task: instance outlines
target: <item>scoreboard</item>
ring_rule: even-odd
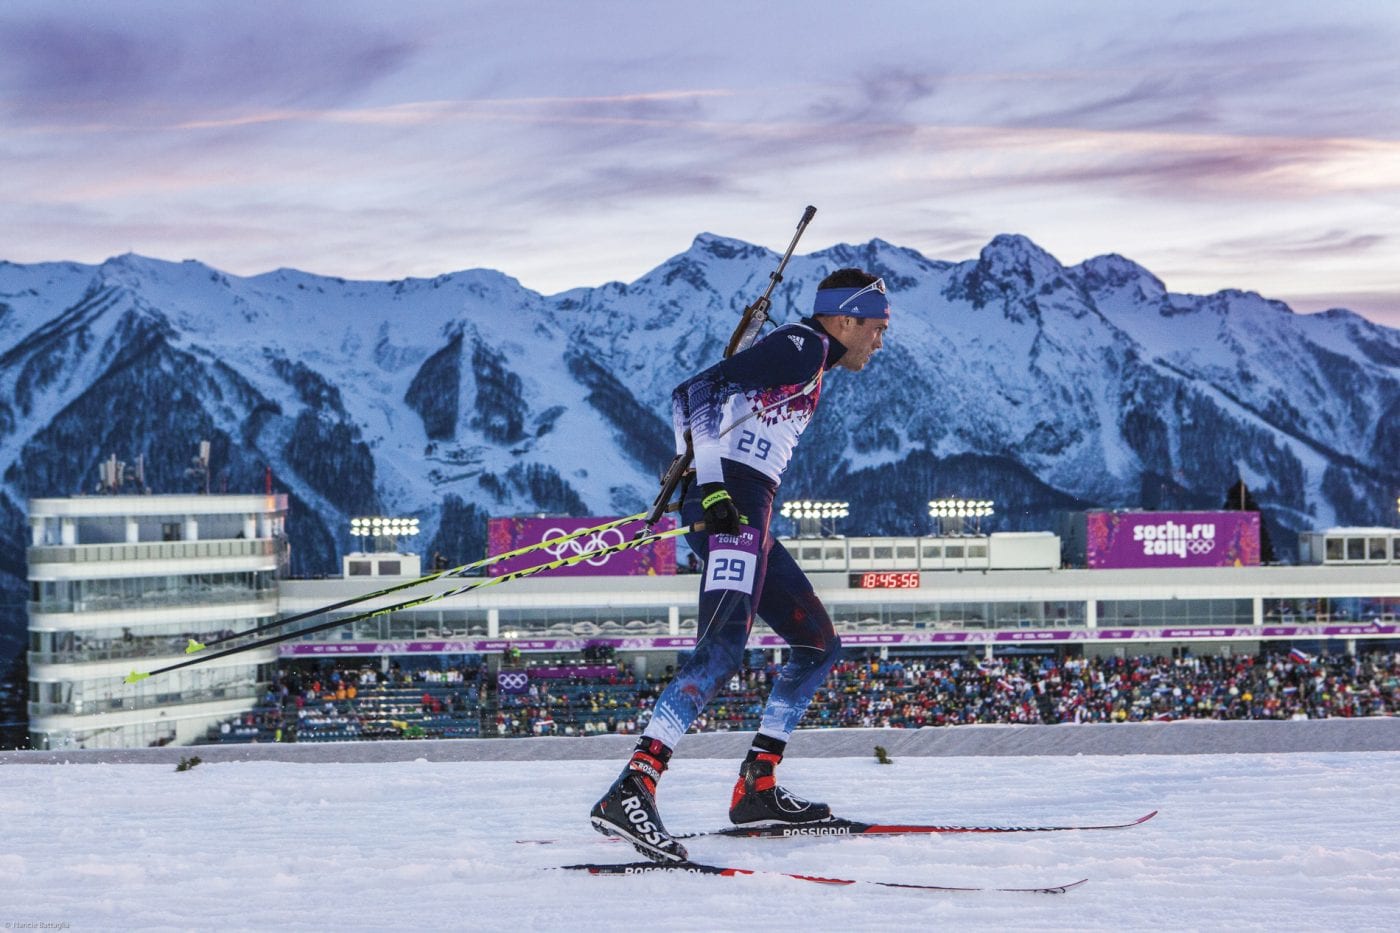
[[[919,571],[869,571],[865,572],[849,572],[848,577],[849,588],[860,589],[914,589],[920,587],[921,575]]]

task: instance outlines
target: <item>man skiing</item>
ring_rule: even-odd
[[[656,786],[682,736],[726,681],[739,670],[755,612],[789,644],[789,659],[778,673],[732,795],[729,818],[738,825],[768,822],[806,823],[830,818],[829,807],[801,799],[777,785],[774,773],[792,733],[836,659],[841,644],[828,613],[791,555],[769,536],[769,522],[778,485],[799,437],[816,409],[824,373],[835,366],[859,372],[881,346],[891,310],[881,280],[860,269],[848,268],[831,273],[819,285],[812,317],[778,328],[760,341],[685,381],[671,393],[677,450],[693,447],[696,475],[681,501],[683,523],[704,522],[704,532],[687,535],[691,548],[704,559],[696,649],[657,701],[651,720],[619,777],[592,809],[590,819],[597,831],[626,839],[648,858],[664,862],[686,861],[686,849],[665,830],[655,802]]]

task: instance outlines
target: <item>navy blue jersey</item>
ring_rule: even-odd
[[[778,482],[791,457],[799,437],[811,419],[820,396],[823,374],[845,349],[811,320],[779,327],[759,342],[683,382],[672,393],[673,422],[678,450],[684,450],[684,433],[690,432],[699,484],[723,481],[721,459],[739,462]]]

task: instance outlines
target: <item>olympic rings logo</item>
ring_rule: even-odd
[[[610,529],[603,531],[558,542],[543,548],[555,560],[587,554],[624,543],[626,539],[620,529]],[[582,562],[595,567],[604,566],[609,560],[612,554],[604,554],[599,556],[591,557]],[[541,542],[569,534],[566,530],[555,527],[548,530],[541,536]]]
[[[516,671],[499,671],[498,676],[498,687],[502,690],[510,692],[524,691],[528,686],[529,678],[527,673]]]
[[[1192,540],[1187,542],[1188,547],[1192,554],[1203,555],[1212,551],[1214,547],[1214,540]]]

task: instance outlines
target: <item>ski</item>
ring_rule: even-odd
[[[620,876],[641,875],[664,872],[732,877],[765,875],[785,877],[802,881],[835,886],[868,885],[891,888],[946,892],[1001,892],[1061,894],[1086,883],[1088,879],[1082,879],[1065,884],[1029,887],[999,887],[939,885],[919,883],[837,878],[782,871],[749,869],[690,862],[663,863],[643,861],[622,864],[600,863],[585,863],[560,866],[562,870],[580,870],[596,876]]]
[[[1128,822],[1095,824],[1051,824],[1007,825],[870,823],[839,818],[808,824],[792,824],[772,823],[748,826],[733,826],[715,830],[675,834],[674,839],[689,839],[713,837],[756,838],[842,837],[888,835],[985,834],[1003,834],[1119,830],[1140,825],[1154,818],[1159,812],[1155,810]],[[553,839],[521,839],[516,843],[542,845],[555,843]]]
[[[1155,817],[1158,811],[1154,811],[1128,822],[1104,824],[1018,825],[922,824],[890,824],[870,823],[839,818],[804,824],[770,823],[747,826],[734,826],[716,830],[676,834],[674,838],[685,839],[720,836],[738,838],[783,838],[841,836],[939,834],[998,834],[1111,830],[1125,829],[1140,825]]]

